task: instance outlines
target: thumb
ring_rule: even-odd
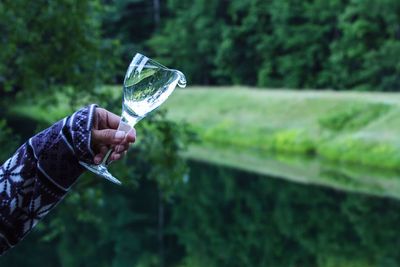
[[[124,131],[120,131],[111,129],[106,129],[102,130],[93,130],[92,133],[92,137],[94,142],[100,144],[107,144],[105,145],[113,144],[117,144],[123,141],[125,137],[126,133]]]

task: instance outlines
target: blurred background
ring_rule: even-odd
[[[0,159],[3,163],[26,139],[84,105],[96,103],[118,114],[121,110],[122,80],[131,59],[137,51],[185,73],[190,87],[176,90],[163,107],[137,125],[138,141],[122,162],[112,164],[111,172],[123,181],[123,187],[115,186],[89,173],[83,175],[63,202],[42,221],[26,239],[0,259],[0,266],[108,266],[119,267],[288,266],[345,267],[400,266],[400,174],[400,60],[400,2],[396,0],[188,0],[1,0],[0,6]]]

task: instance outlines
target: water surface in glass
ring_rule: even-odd
[[[166,67],[142,55],[137,54],[132,61],[129,67],[125,77],[123,89],[123,100],[122,119],[131,126],[135,124],[153,110],[160,106],[171,94],[177,85],[182,88],[186,87],[186,79],[182,72],[172,69]]]

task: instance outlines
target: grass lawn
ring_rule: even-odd
[[[169,98],[165,106],[168,110],[169,118],[175,121],[184,121],[190,124],[199,134],[201,139],[210,144],[223,144],[237,147],[256,148],[264,150],[305,154],[316,154],[333,161],[348,162],[392,169],[400,169],[400,94],[392,93],[380,93],[313,91],[267,90],[239,87],[192,87],[186,89],[178,90]]]
[[[353,92],[272,90],[266,90],[242,87],[191,87],[176,90],[163,107],[168,109],[168,118],[178,122],[183,121],[189,123],[199,135],[201,140],[209,144],[220,144],[232,146],[236,148],[253,149],[294,154],[305,154],[318,155],[331,161],[348,162],[389,169],[400,169],[400,93],[375,93]],[[70,114],[74,109],[92,102],[89,96],[79,98],[73,107],[66,102],[67,97],[61,93],[56,95],[49,106],[45,97],[42,102],[35,101],[12,107],[10,111],[12,116],[20,116],[50,124],[66,115]],[[105,86],[96,89],[95,96],[100,95],[107,96],[112,104],[109,108],[115,107],[114,112],[118,112],[121,94],[121,86]]]

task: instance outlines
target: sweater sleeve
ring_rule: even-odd
[[[60,202],[80,175],[84,172],[84,168],[80,165],[78,161],[92,162],[93,154],[90,144],[92,122],[96,105],[90,105],[78,111],[31,138],[14,153],[0,168],[0,255],[15,245],[52,209]]]

